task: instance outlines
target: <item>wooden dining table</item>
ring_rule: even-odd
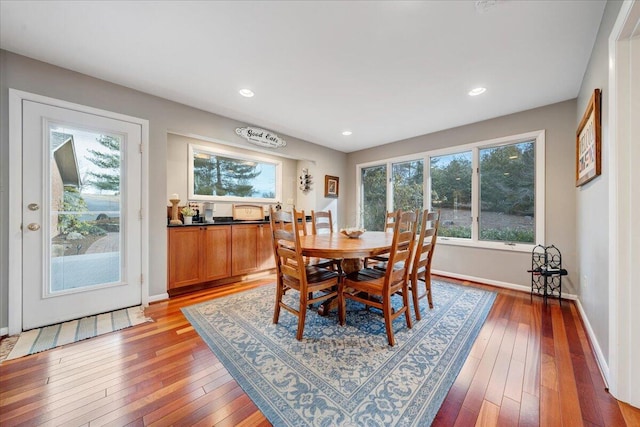
[[[378,255],[389,252],[392,244],[393,236],[393,232],[371,231],[367,231],[357,238],[350,238],[342,234],[337,232],[322,234],[300,236],[300,242],[303,256],[311,257],[341,259],[356,259]]]
[[[362,258],[375,256],[389,252],[392,245],[393,237],[393,232],[367,231],[357,238],[350,238],[340,233],[335,232],[327,234],[305,235],[300,237],[300,242],[303,255],[309,257],[335,259],[341,259],[342,270],[346,274],[360,269],[362,265]],[[330,310],[338,305],[336,300],[331,300],[323,303],[317,312],[321,315],[327,315]]]

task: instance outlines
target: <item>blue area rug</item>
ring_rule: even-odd
[[[335,310],[327,317],[321,317],[313,310],[308,312],[303,341],[295,340],[297,318],[282,309],[279,324],[271,324],[276,288],[271,285],[183,308],[183,313],[226,368],[274,426],[426,426],[431,423],[461,368],[482,326],[495,299],[495,294],[480,289],[433,280],[434,309],[429,310],[426,299],[421,300],[422,319],[408,330],[401,315],[394,323],[396,346],[389,348],[381,313],[355,302],[347,305],[347,326],[338,326]],[[291,291],[287,298],[294,298],[298,295]]]

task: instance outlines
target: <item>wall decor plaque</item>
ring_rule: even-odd
[[[581,186],[601,174],[601,90],[595,89],[585,112],[577,130],[576,145],[576,186]]]
[[[339,194],[339,177],[333,176],[325,175],[325,197],[330,198],[338,198]]]
[[[261,128],[246,126],[248,127],[240,127],[235,130],[236,134],[244,138],[249,142],[262,147],[271,148],[278,148],[286,146],[286,141],[281,138],[273,132]]]

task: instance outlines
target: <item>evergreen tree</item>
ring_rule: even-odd
[[[254,189],[251,181],[262,173],[254,162],[241,162],[237,160],[213,155],[203,155],[201,156],[194,156],[194,194],[206,195],[249,197],[254,194]]]
[[[114,191],[117,195],[120,191],[120,166],[121,162],[120,155],[120,143],[119,139],[105,135],[101,135],[95,140],[105,148],[105,150],[97,150],[91,149],[87,150],[92,154],[86,158],[100,168],[99,172],[89,171],[88,174],[92,178],[88,182],[99,190],[110,191]]]

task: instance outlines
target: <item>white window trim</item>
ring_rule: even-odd
[[[405,161],[422,159],[424,163],[424,199],[431,210],[430,198],[431,179],[429,166],[431,157],[454,154],[467,151],[472,151],[472,163],[474,170],[472,174],[472,235],[471,239],[448,237],[439,237],[437,243],[441,244],[520,252],[531,252],[535,246],[545,244],[545,129],[519,134],[491,139],[424,152],[363,163],[356,165],[356,211],[360,222],[361,202],[361,172],[363,168],[386,165],[388,178],[390,176],[391,164]],[[479,148],[512,144],[534,140],[536,168],[535,175],[536,196],[535,201],[535,244],[482,241],[478,239],[479,177],[478,173],[479,161]],[[387,210],[391,209],[392,201],[389,195],[392,194],[391,183],[387,178]]]
[[[204,145],[192,144],[188,144],[188,194],[189,200],[195,200],[221,202],[247,202],[270,203],[275,203],[281,199],[282,189],[282,162],[271,158],[248,154],[240,154],[234,151]],[[204,195],[194,194],[194,171],[193,162],[194,150],[207,152],[216,155],[221,155],[236,159],[273,164],[276,166],[275,198],[258,198],[244,197]]]

